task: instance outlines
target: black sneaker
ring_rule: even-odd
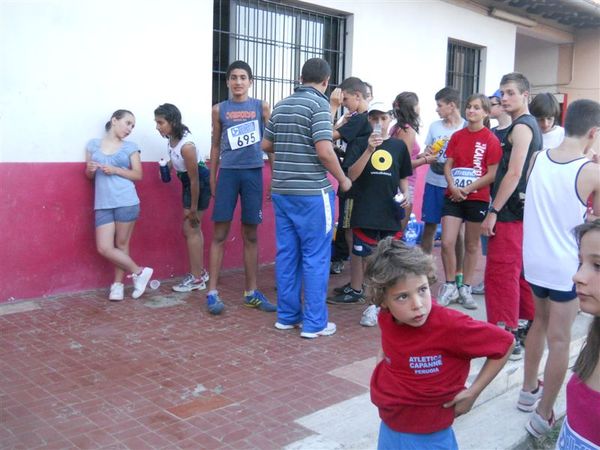
[[[329,304],[352,304],[365,303],[364,290],[356,291],[349,287],[349,292],[339,294],[335,296],[327,298],[326,302]]]
[[[333,291],[336,294],[344,294],[348,293],[352,290],[350,281],[347,283],[339,287],[334,288]]]
[[[343,271],[344,267],[344,262],[342,261],[332,261],[330,265],[330,274],[339,274]]]
[[[515,346],[510,356],[509,355],[509,360],[513,361],[517,361],[522,359],[523,357],[523,348],[521,345],[520,341],[517,337],[515,341]]]
[[[530,328],[533,321],[519,320],[519,322],[516,336],[522,347],[525,347],[525,341]]]

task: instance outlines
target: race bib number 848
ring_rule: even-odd
[[[260,141],[260,133],[258,120],[254,120],[252,121],[246,122],[232,127],[227,130],[228,138],[231,149],[235,150],[252,145]]]

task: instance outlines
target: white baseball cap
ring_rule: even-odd
[[[390,104],[389,104],[378,99],[370,102],[368,108],[368,113],[371,113],[373,111],[378,111],[386,113],[389,113],[393,109]]]

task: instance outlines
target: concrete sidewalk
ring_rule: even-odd
[[[371,449],[376,443],[379,422],[376,409],[369,401],[368,383],[380,342],[379,328],[362,328],[358,323],[365,305],[334,305],[329,308],[330,320],[337,324],[337,334],[312,340],[301,339],[297,330],[281,331],[274,329],[275,315],[242,307],[243,271],[223,272],[219,290],[227,307],[223,315],[214,317],[206,313],[205,292],[175,293],[170,288],[177,280],[164,280],[159,290],[146,292],[138,301],[108,302],[106,290],[0,304],[0,449],[245,449]],[[462,449],[512,448],[526,437],[523,425],[527,415],[515,410],[516,392],[520,385],[522,362],[508,364],[471,413],[456,421],[456,431]],[[275,300],[273,265],[260,268],[259,286],[268,297]],[[583,336],[589,319],[580,315],[573,330],[576,340]],[[331,288],[349,281],[348,267],[342,275],[330,277]],[[479,296],[476,317],[484,318],[483,298]],[[574,342],[572,354],[578,353],[579,342]],[[438,271],[441,276],[441,263],[438,257]]]
[[[517,410],[516,403],[523,378],[523,360],[508,362],[499,374],[480,396],[469,413],[457,419],[453,425],[459,446],[462,450],[479,450],[529,448],[539,448],[534,439],[529,436],[525,429],[529,414]],[[368,392],[299,419],[298,423],[316,433],[287,446],[286,450],[311,450],[376,449],[380,420],[375,406],[371,402]],[[368,388],[371,373],[375,364],[374,356],[329,373],[363,385]],[[577,317],[572,330],[570,366],[574,363],[584,341],[591,319],[589,315],[580,313]],[[569,371],[555,406],[556,418],[563,418],[566,409],[565,386],[571,374]],[[481,320],[485,320],[485,307],[472,311],[465,310],[452,304],[453,308],[461,310]],[[474,379],[483,363],[483,358],[472,362],[468,383]],[[539,369],[543,370],[547,355],[547,349]]]

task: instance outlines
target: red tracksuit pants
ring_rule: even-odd
[[[523,221],[513,222],[496,222],[495,235],[489,238],[486,265],[484,278],[485,286],[485,298],[488,322],[495,324],[499,322],[504,322],[508,328],[514,329],[518,328],[518,319],[534,320],[535,307],[530,286],[523,277],[523,258],[522,254],[523,234]]]

